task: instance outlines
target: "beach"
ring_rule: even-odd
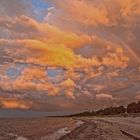
[[[140,118],[138,117],[133,118],[131,117],[123,118],[125,117],[91,117],[69,118],[60,118],[58,117],[52,118],[48,117],[50,118],[22,118],[0,119],[0,140],[139,140],[140,138]]]

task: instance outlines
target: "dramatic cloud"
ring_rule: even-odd
[[[48,20],[55,20],[53,19],[58,17],[57,16],[62,20],[71,22],[72,21],[78,22],[81,24],[88,26],[99,26],[103,25],[108,27],[109,26],[117,25],[118,26],[130,26],[134,23],[136,25],[138,25],[139,20],[138,17],[140,14],[140,8],[139,0],[134,0],[136,1],[130,0],[123,0],[125,1],[117,0],[112,1],[110,0],[103,0],[100,2],[99,2],[95,0],[92,1],[88,0],[72,0],[70,1],[66,0],[62,0],[62,2],[55,1],[57,9],[53,9],[52,12],[52,14],[49,14]],[[63,14],[63,18],[62,16]]]
[[[40,5],[34,1],[20,0],[4,0],[0,2],[0,57],[0,107],[6,109],[30,109],[46,111],[75,110],[95,109],[110,105],[120,105],[125,104],[131,101],[139,100],[140,82],[140,51],[139,47],[140,25],[140,0],[102,0],[99,2],[96,0],[61,0],[61,2],[57,0],[48,0],[40,1]]]

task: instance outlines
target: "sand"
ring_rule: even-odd
[[[0,140],[140,140],[140,117],[133,118],[129,117],[123,118],[125,117],[102,117],[104,118],[98,117],[86,117],[82,118],[49,118],[27,119],[0,119]]]

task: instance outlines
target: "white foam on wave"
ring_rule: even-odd
[[[76,123],[76,127],[80,127],[81,125],[85,123],[86,122],[84,122],[80,120],[79,119]]]
[[[29,140],[27,138],[20,136],[19,137],[18,136],[16,140]]]
[[[12,139],[19,140],[29,140],[27,138],[20,136],[16,135],[18,134],[12,133],[8,133],[7,136],[8,136]]]
[[[42,137],[41,140],[56,140],[61,137],[71,132],[70,131],[68,128],[69,127],[65,127],[60,129],[59,130],[52,134],[48,136]]]
[[[47,136],[41,138],[41,140],[56,140],[65,135],[71,132],[68,127],[63,127],[65,128],[61,128],[55,132]],[[79,127],[83,124],[86,123],[80,120],[77,120],[75,124],[75,128],[78,127]]]

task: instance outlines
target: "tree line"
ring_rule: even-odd
[[[69,115],[68,116],[68,117],[83,116],[95,116],[110,115],[115,115],[129,113],[140,113],[140,101],[138,102],[133,102],[127,105],[127,107],[122,106],[114,107],[109,107],[95,111],[86,111],[82,112]]]

